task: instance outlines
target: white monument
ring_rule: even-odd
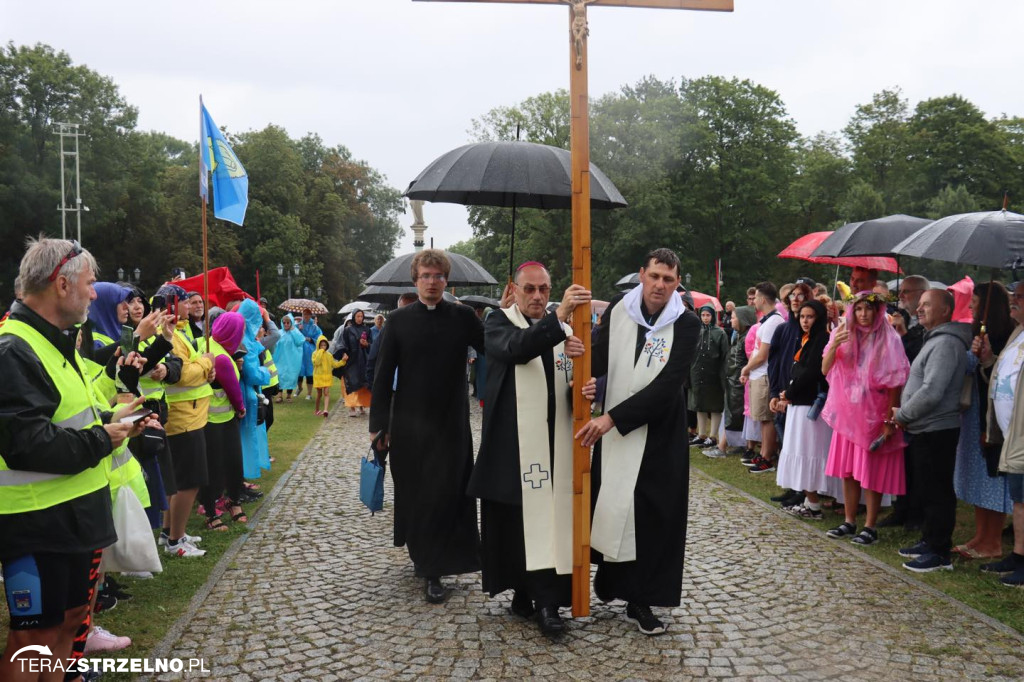
[[[411,200],[409,202],[413,213],[414,221],[411,228],[414,233],[414,251],[419,252],[425,247],[424,234],[427,227],[423,219],[423,207],[424,201],[420,200]]]

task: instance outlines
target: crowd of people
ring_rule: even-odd
[[[872,269],[854,268],[846,297],[829,298],[826,288],[805,278],[779,288],[766,281],[748,289],[747,306],[724,305],[731,339],[725,353],[710,331],[703,331],[690,376],[691,444],[712,459],[736,453],[752,475],[773,472],[783,492],[773,498],[789,513],[808,520],[823,520],[822,507],[830,504],[845,517],[826,536],[867,546],[879,541],[879,528],[898,526],[921,533],[919,542],[899,549],[905,569],[919,573],[953,569],[953,557],[987,561],[980,570],[1000,575],[1002,585],[1024,586],[1023,413],[1013,409],[1020,377],[1020,330],[1024,320],[1024,283],[1005,288],[998,281],[976,285],[968,277],[950,287],[933,288],[925,277],[912,274],[901,281],[894,297]],[[967,542],[953,547],[958,499],[975,507],[974,535]],[[1008,513],[1013,515],[1014,549],[1007,557],[1002,554],[1002,537]],[[709,406],[707,394],[726,396],[721,416],[700,414]],[[701,310],[705,330],[715,317]],[[891,513],[880,519],[882,508],[892,505]]]
[[[42,238],[28,242],[16,282],[15,300],[0,326],[0,465],[0,558],[11,619],[6,650],[13,653],[29,645],[47,648],[64,661],[126,648],[132,641],[93,624],[92,616],[132,596],[106,569],[103,550],[116,551],[119,574],[148,579],[161,569],[159,546],[168,560],[189,561],[203,556],[202,537],[186,533],[191,513],[203,514],[207,532],[222,532],[249,520],[243,507],[262,496],[254,480],[271,466],[267,433],[273,422],[273,401],[281,382],[272,356],[282,335],[265,307],[245,296],[207,312],[203,296],[173,283],[184,278],[180,272],[150,296],[128,282],[99,282],[95,258],[75,241]],[[150,544],[115,534],[114,518],[154,529]],[[0,661],[0,679],[35,678],[12,660]],[[134,518],[124,489],[129,489],[147,516]],[[75,669],[65,679],[80,677]]]

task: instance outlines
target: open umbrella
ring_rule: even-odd
[[[447,282],[449,286],[496,285],[497,281],[478,263],[467,257],[451,252],[446,252],[451,264],[451,269]],[[383,285],[411,287],[412,282],[410,270],[411,261],[416,256],[415,252],[398,256],[384,265],[368,277],[365,281],[365,285]],[[360,294],[360,300],[371,300]]]
[[[364,301],[369,301],[390,308],[394,308],[397,304],[398,299],[401,295],[409,293],[417,296],[417,289],[413,286],[370,285],[358,294],[359,298]],[[444,301],[455,302],[459,300],[446,290],[443,294]]]
[[[816,256],[812,254],[832,233],[827,231],[810,233],[802,236],[793,242],[778,254],[778,258],[787,258],[803,260],[811,263],[872,269],[902,273],[895,259],[890,257],[872,256],[852,256],[838,257]]]
[[[404,195],[410,199],[481,206],[511,207],[513,211],[509,274],[511,278],[514,247],[516,208],[520,207],[550,209],[571,209],[571,156],[568,150],[541,144],[516,141],[498,141],[471,144],[449,151],[429,164],[410,184]],[[594,164],[590,164],[591,208],[606,209],[626,207],[626,201],[611,181]]]
[[[365,312],[373,310],[377,308],[379,304],[366,301],[357,300],[343,306],[338,312],[338,314],[347,314],[357,310],[361,310]]]
[[[496,299],[483,296],[473,295],[458,297],[460,302],[475,308],[500,308],[500,302]]]
[[[312,299],[298,298],[293,298],[286,300],[278,306],[279,309],[293,313],[302,313],[304,309],[308,309],[314,314],[327,314],[329,310],[321,303]]]
[[[971,265],[1004,268],[1013,267],[1015,261],[1024,257],[1024,215],[1003,210],[999,211],[976,212],[947,216],[928,224],[893,247],[893,254]]]
[[[721,312],[724,308],[717,297],[696,291],[690,290],[689,292],[693,298],[694,306],[696,310],[705,305],[711,305],[716,312]]]
[[[887,256],[892,254],[892,248],[904,239],[931,222],[927,219],[901,214],[897,214],[876,219],[845,224],[830,234],[813,252],[813,256],[843,257],[848,256]]]

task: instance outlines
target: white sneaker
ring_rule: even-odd
[[[129,637],[123,636],[116,636],[100,626],[94,625],[88,633],[84,651],[87,654],[97,652],[109,652],[122,650],[132,645],[132,641]]]
[[[308,395],[308,393],[304,399],[308,401],[311,400],[311,395]]]
[[[207,552],[198,548],[183,538],[182,540],[175,544],[168,542],[164,549],[166,553],[180,557],[203,557]]]
[[[122,577],[130,577],[138,579],[151,579],[154,577],[152,572],[146,571],[129,571],[125,572],[121,572]]]
[[[202,536],[193,536],[185,533],[182,538],[187,542],[196,545],[202,541]],[[166,546],[169,541],[169,535],[161,531],[158,541],[158,546]]]

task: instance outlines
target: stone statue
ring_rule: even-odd
[[[410,200],[409,202],[414,218],[414,225],[424,225],[423,212],[423,208],[424,200]]]
[[[581,70],[583,59],[583,47],[587,37],[589,36],[589,29],[586,14],[586,6],[599,0],[562,0],[570,5],[573,15],[571,30],[572,38],[576,54],[576,68]]]

